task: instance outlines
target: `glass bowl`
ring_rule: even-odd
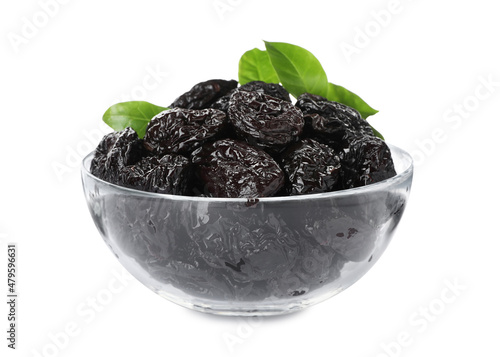
[[[378,260],[388,245],[402,216],[409,196],[413,173],[412,159],[408,153],[390,144],[397,175],[387,180],[363,187],[327,193],[285,197],[272,197],[256,199],[191,197],[151,193],[122,187],[104,181],[92,175],[89,170],[93,152],[84,158],[82,169],[83,188],[90,212],[97,228],[106,243],[124,267],[143,284],[168,300],[191,309],[214,314],[247,316],[283,314],[297,311],[325,300],[341,292],[362,277]]]

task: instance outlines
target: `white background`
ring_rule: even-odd
[[[268,0],[172,1],[25,0],[0,4],[0,94],[2,130],[1,151],[0,292],[6,296],[6,242],[17,242],[19,262],[18,351],[7,350],[6,332],[0,333],[0,355],[25,356],[257,356],[499,356],[498,340],[500,315],[500,251],[498,217],[500,59],[498,10],[493,0],[272,1]],[[103,243],[87,211],[79,175],[79,161],[108,129],[100,123],[103,112],[116,101],[141,99],[165,106],[195,83],[212,78],[237,79],[237,60],[247,50],[263,46],[262,40],[288,42],[307,48],[320,59],[331,81],[353,90],[381,112],[370,121],[391,142],[413,153],[416,163],[414,186],[407,209],[389,249],[372,270],[346,292],[298,314],[260,320],[216,317],[193,312],[164,300],[124,273],[122,282],[114,276],[123,274],[121,267]],[[7,329],[7,309],[0,309],[1,332]],[[91,309],[92,299],[112,296],[108,302]],[[75,335],[66,338],[62,334],[67,327]]]

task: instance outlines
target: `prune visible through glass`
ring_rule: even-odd
[[[233,89],[237,87],[238,82],[234,80],[226,80],[214,79],[199,83],[194,86],[187,92],[178,97],[170,106],[170,108],[203,109],[207,108],[218,99],[228,93]]]
[[[219,270],[219,273],[235,284],[274,278],[279,278],[291,268],[299,257],[299,241],[278,216],[272,213],[263,214],[252,209],[240,212],[227,210],[223,216],[218,212],[214,211],[211,215],[210,221],[205,224],[198,224],[190,237],[195,241],[201,255],[207,264]]]
[[[248,198],[272,196],[282,188],[284,180],[283,172],[276,162],[264,151],[254,148],[245,143],[229,139],[225,139],[206,144],[192,153],[191,158],[196,167],[197,174],[204,186],[204,192],[215,197],[243,197]]]
[[[382,140],[376,137],[362,137],[350,143],[348,149],[342,162],[343,172],[343,185],[344,189],[352,188],[367,185],[387,179],[396,175],[396,173],[390,150],[386,143]]]
[[[318,245],[317,249],[325,254],[339,254],[347,260],[359,262],[369,258],[373,251],[377,240],[379,227],[388,219],[378,212],[386,212],[386,193],[382,192],[371,199],[354,195],[345,195],[328,202],[328,206],[319,200],[309,200],[304,203],[300,211],[286,213],[286,221],[290,228],[300,232],[302,238],[314,242]],[[366,218],[373,217],[373,221]]]
[[[373,131],[367,121],[363,119],[356,110],[343,104],[327,100],[326,98],[308,93],[304,93],[297,98],[296,106],[301,109],[304,114],[305,126],[305,133],[314,139],[330,146],[336,149],[346,149],[351,141],[361,136],[374,136]]]
[[[282,167],[288,179],[286,185],[286,192],[290,195],[295,195],[328,192],[338,188],[339,175],[340,171],[340,160],[339,156],[334,149],[310,139],[305,139],[291,146],[282,154],[281,159]]]
[[[134,130],[129,127],[121,131],[108,134],[103,138],[98,146],[90,168],[92,174],[102,179],[112,183],[118,183],[120,171],[126,166],[134,164],[138,161],[145,155],[145,151],[143,147],[143,141],[139,138]]]
[[[226,115],[221,111],[214,109],[195,110],[178,108],[174,108],[160,113],[149,122],[144,139],[144,146],[150,151],[157,155],[163,155],[168,153],[189,154],[209,139],[214,139],[224,128],[226,121]]]
[[[268,95],[256,92],[236,91],[232,96],[229,104],[228,115],[229,120],[235,130],[237,136],[252,145],[269,151],[273,153],[282,151],[289,143],[297,141],[303,130],[304,122],[302,112],[292,104],[286,101],[272,97]]]

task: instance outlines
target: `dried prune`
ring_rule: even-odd
[[[212,104],[218,99],[237,87],[238,82],[234,80],[228,80],[214,79],[199,83],[194,86],[187,92],[178,97],[170,106],[170,108],[202,109],[208,108]]]
[[[262,215],[250,209],[245,211],[227,211],[227,215],[223,216],[214,211],[210,221],[194,229],[191,238],[195,241],[199,251],[205,262],[213,268],[219,269],[220,274],[225,275],[234,282],[241,283],[266,279],[279,278],[291,268],[299,257],[299,240],[286,226],[279,216],[272,213]]]
[[[299,109],[289,102],[264,94],[258,92],[236,91],[232,96],[229,104],[228,115],[229,120],[235,130],[237,136],[252,145],[266,150],[273,153],[280,152],[289,144],[297,141],[303,129],[304,121],[302,113]]]
[[[346,149],[351,141],[361,136],[374,136],[373,131],[367,121],[363,119],[359,113],[354,109],[338,102],[329,101],[325,98],[320,96],[307,93],[304,93],[297,98],[296,106],[301,109],[304,114],[305,126],[305,131],[306,135],[320,142],[328,145],[336,149]]]
[[[113,146],[119,136],[119,132],[114,132],[107,134],[102,138],[95,151],[94,157],[91,163],[90,170],[92,174],[104,180],[105,172],[105,163],[107,159],[107,155],[110,150]]]
[[[175,155],[167,154],[160,158],[153,156],[149,157],[145,157],[134,165],[127,166],[120,171],[119,176],[119,184],[123,186],[157,193],[184,195],[190,192],[192,166],[188,158],[180,155]]]
[[[209,109],[195,110],[189,109],[176,108],[159,113],[149,122],[144,139],[144,146],[155,155],[163,155],[168,153],[189,154],[209,139],[214,139],[224,128],[226,121],[226,115],[221,111],[214,109]]]
[[[120,171],[126,166],[135,164],[138,161],[145,155],[145,151],[143,147],[143,141],[139,138],[134,130],[129,127],[124,130],[106,135],[101,141],[96,150],[96,153],[91,164],[91,172],[98,177],[107,181],[118,184]]]
[[[232,94],[236,92],[239,89],[235,89],[231,91],[226,95],[220,98],[210,106],[210,108],[217,109],[227,113],[229,106],[230,99]]]
[[[245,84],[237,88],[237,90],[244,91],[253,91],[268,95],[288,102],[291,102],[289,93],[286,89],[279,84],[273,83],[268,83],[261,81],[253,81]]]
[[[260,81],[253,81],[245,84],[237,88],[232,90],[224,96],[220,98],[209,107],[227,112],[229,106],[229,102],[232,95],[237,91],[254,91],[272,96],[273,97],[289,102],[291,102],[289,93],[286,90],[286,89],[279,84],[273,83],[268,83]]]
[[[190,191],[192,166],[189,159],[180,155],[165,155],[160,159],[158,161],[158,165],[146,175],[146,189],[151,192],[172,194],[177,195],[185,195]]]
[[[204,187],[204,192],[215,197],[244,197],[248,198],[272,196],[282,188],[284,180],[284,173],[272,157],[263,151],[252,147],[245,143],[229,139],[224,139],[215,142],[206,144],[192,153],[191,158],[196,167],[196,172]]]
[[[288,195],[295,195],[328,192],[338,188],[339,175],[340,171],[340,158],[334,149],[310,139],[305,139],[289,147],[281,156],[281,165],[288,179],[285,187]]]
[[[382,140],[376,137],[361,137],[351,142],[342,161],[342,174],[343,188],[345,189],[363,186],[384,180],[396,175],[396,173],[390,150],[386,143]]]
[[[290,228],[295,229],[301,234],[301,238],[317,244],[318,253],[328,254],[338,254],[350,261],[366,261],[373,252],[378,236],[377,229],[382,223],[387,221],[386,215],[380,214],[374,215],[373,212],[379,212],[383,213],[387,211],[386,200],[387,193],[382,192],[374,197],[367,198],[354,195],[349,195],[338,197],[327,205],[320,203],[315,200],[305,202],[302,209],[296,213],[287,214],[287,222]],[[375,217],[374,221],[368,221],[367,217]]]

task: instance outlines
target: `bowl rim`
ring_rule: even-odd
[[[103,180],[93,175],[90,171],[90,163],[95,153],[95,150],[86,155],[81,162],[81,174],[89,177],[93,180],[116,190],[135,195],[174,200],[219,203],[277,202],[300,201],[319,199],[328,199],[354,196],[352,195],[364,194],[397,184],[407,179],[408,177],[413,175],[414,164],[411,155],[406,151],[394,145],[387,143],[393,156],[395,152],[408,162],[404,170],[392,177],[369,185],[349,189],[320,193],[289,196],[260,197],[252,198],[205,197],[177,195],[151,192],[134,189],[121,186]]]

